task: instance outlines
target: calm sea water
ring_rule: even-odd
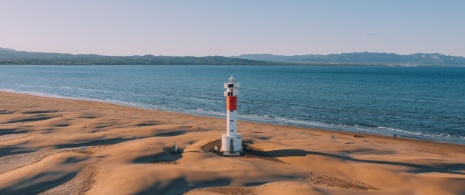
[[[465,144],[465,67],[355,67],[295,66],[0,66],[0,90],[46,96],[96,100],[137,107],[217,117],[225,117],[225,99],[223,95],[223,85],[232,74],[241,85],[238,107],[240,119],[244,120],[278,124],[390,135],[396,134],[400,136]]]

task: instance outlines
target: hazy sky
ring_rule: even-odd
[[[324,0],[317,1],[307,0],[276,1],[272,0],[240,0],[228,1],[214,0],[156,1],[128,0],[124,1],[110,0],[85,0],[73,1],[51,0],[0,0],[0,47],[26,51],[37,51],[67,53],[93,53],[107,55],[139,55],[150,54],[157,55],[194,56],[223,55],[227,56],[251,53],[265,53],[289,55],[312,54],[324,54],[348,52],[384,52],[406,54],[422,52],[461,56],[465,56],[465,1],[461,0],[342,0],[338,1]]]

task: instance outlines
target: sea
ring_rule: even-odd
[[[0,90],[4,91],[52,97],[79,99],[106,102],[140,108],[166,111],[221,118],[225,117],[226,109],[223,84],[232,76],[240,83],[238,102],[239,120],[282,125],[324,129],[358,133],[378,134],[444,142],[465,144],[465,67],[344,66],[245,66],[233,65],[225,66],[203,65],[157,65],[153,66],[135,65],[62,66],[54,65],[1,65],[0,70]]]

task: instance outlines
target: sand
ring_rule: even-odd
[[[239,121],[238,129],[246,143],[246,155],[237,157],[223,157],[211,152],[225,130],[225,119],[213,118],[150,110],[145,110],[98,102],[42,97],[4,92],[0,92],[0,194],[190,194],[362,194],[465,194],[465,146],[445,143],[331,131],[281,126]],[[181,153],[173,154],[171,148],[175,141]]]

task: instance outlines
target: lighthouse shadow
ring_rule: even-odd
[[[309,155],[330,157],[332,158],[361,163],[384,165],[400,166],[404,167],[409,168],[407,172],[418,173],[432,173],[430,172],[444,173],[461,175],[465,175],[463,172],[465,169],[465,163],[442,163],[430,165],[411,163],[407,162],[395,161],[377,160],[365,159],[360,159],[346,155],[334,154],[314,151],[310,151],[297,149],[284,149],[280,150],[269,151],[268,154],[275,157],[286,157],[305,156]]]

